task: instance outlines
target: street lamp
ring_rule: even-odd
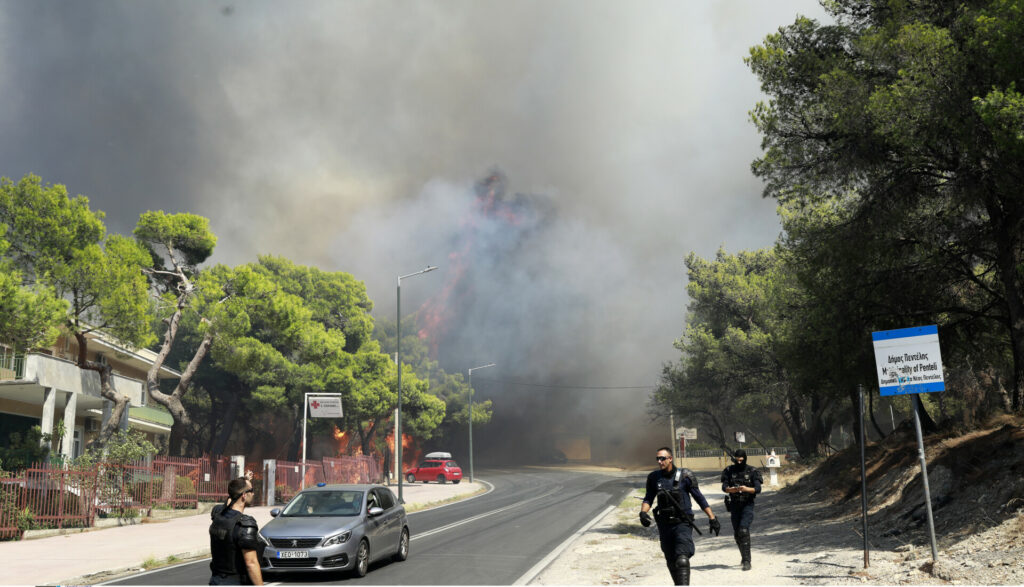
[[[403,481],[404,473],[402,469],[402,443],[401,420],[402,396],[402,366],[400,345],[401,337],[401,305],[400,301],[401,293],[401,280],[435,270],[437,266],[428,266],[423,270],[405,275],[399,275],[397,282],[397,314],[396,335],[397,387],[396,432],[395,442],[397,447],[398,487],[398,495],[399,503],[404,503],[403,496]]]
[[[472,371],[495,366],[495,363],[485,365],[471,368],[468,369],[468,383],[470,392],[469,403],[469,461],[470,479],[471,483],[474,482],[473,455],[472,433],[473,407],[473,403],[472,402],[474,393],[472,385]]]

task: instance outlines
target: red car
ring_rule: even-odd
[[[452,459],[450,453],[430,453],[425,457],[418,467],[412,468],[406,471],[406,480],[410,483],[417,481],[429,482],[435,480],[439,483],[451,482],[457,484],[462,480],[462,471],[458,464]]]

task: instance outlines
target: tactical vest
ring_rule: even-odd
[[[733,487],[738,486],[755,487],[755,479],[758,474],[757,469],[745,464],[743,466],[735,465],[728,467],[728,486]],[[732,501],[742,503],[746,503],[754,500],[755,495],[748,493],[735,493],[729,494]]]
[[[659,478],[657,483],[658,489],[667,492],[684,510],[678,509],[673,501],[660,494],[657,496],[658,506],[655,511],[655,516],[671,524],[680,523],[683,519],[692,515],[689,511],[691,506],[688,494],[682,490],[683,469],[676,467],[670,479]]]
[[[240,575],[243,568],[239,568],[236,561],[240,558],[240,553],[234,539],[236,528],[242,519],[242,514],[229,517],[223,514],[228,510],[222,506],[217,506],[212,513],[212,522],[209,528],[212,559],[210,565],[212,573],[220,575]]]

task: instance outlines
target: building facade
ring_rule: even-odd
[[[24,432],[37,425],[41,427],[43,433],[51,435],[51,453],[70,458],[79,457],[109,418],[113,403],[100,395],[100,378],[98,372],[77,368],[78,345],[74,336],[63,334],[52,347],[17,355],[8,345],[0,344],[0,444],[8,445],[12,432]],[[111,387],[130,398],[129,406],[120,423],[121,429],[131,428],[142,432],[148,440],[158,447],[166,446],[173,420],[162,406],[150,404],[145,385],[146,374],[156,359],[156,353],[147,349],[128,349],[102,333],[89,333],[87,355],[90,360],[108,363],[112,368]],[[177,371],[163,366],[158,374],[161,379],[181,377]],[[58,438],[61,421],[66,434]]]

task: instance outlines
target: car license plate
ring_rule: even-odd
[[[278,551],[278,558],[282,559],[299,558],[308,558],[308,551]]]

